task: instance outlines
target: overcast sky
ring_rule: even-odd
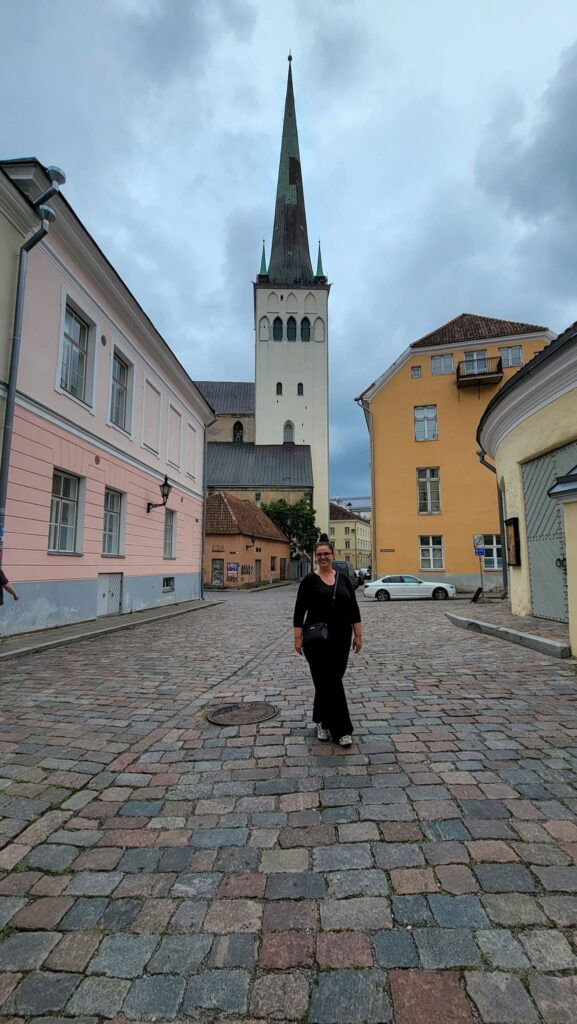
[[[291,48],[306,205],[313,261],[321,237],[325,272],[330,279],[331,495],[368,495],[368,446],[364,418],[353,400],[412,341],[463,312],[541,323],[559,332],[577,318],[577,131],[577,2],[569,0],[266,0],[0,0],[0,157],[34,156],[67,171],[66,197],[194,379],[254,379],[252,280],[258,270],[262,237],[270,247],[287,70],[287,52]]]

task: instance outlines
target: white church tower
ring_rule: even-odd
[[[309,250],[290,57],[271,253],[267,272],[264,244],[260,272],[254,285],[255,331],[255,445],[274,444],[310,445],[313,479],[313,505],[316,510],[316,521],[321,530],[328,533],[329,519],[328,454],[328,299],[330,288],[323,271],[319,244],[317,271],[313,273]]]

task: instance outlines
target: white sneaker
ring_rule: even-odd
[[[325,741],[329,739],[329,731],[322,726],[319,722],[317,725],[317,737],[319,741]]]
[[[351,735],[343,735],[339,740],[339,745],[345,747],[351,746],[353,742]]]

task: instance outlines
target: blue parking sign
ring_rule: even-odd
[[[474,544],[474,550],[475,556],[482,557],[485,555],[485,550],[484,535],[475,534],[473,538]]]

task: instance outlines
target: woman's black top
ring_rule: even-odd
[[[338,578],[334,604],[331,606],[335,584],[325,584],[317,573],[311,572],[304,577],[300,584],[294,611],[293,627],[302,627],[305,619],[308,625],[320,622],[328,622],[330,626],[350,626],[361,621],[360,613],[354,590],[348,578],[341,574],[337,574]]]

